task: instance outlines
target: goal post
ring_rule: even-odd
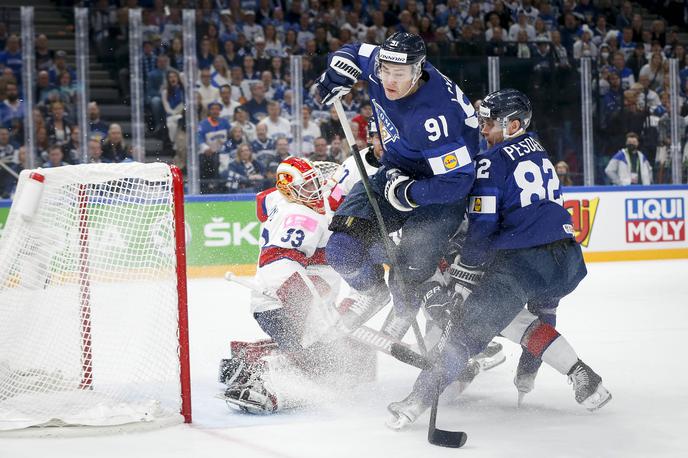
[[[147,163],[93,164],[23,171],[0,243],[0,432],[36,426],[110,426],[134,423],[191,421],[183,179],[178,168],[161,163]]]

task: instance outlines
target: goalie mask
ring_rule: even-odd
[[[491,93],[486,96],[482,102],[479,109],[479,119],[481,131],[486,120],[493,120],[501,127],[502,133],[505,140],[515,137],[524,133],[529,125],[532,117],[532,109],[530,99],[523,93],[514,89],[503,89]],[[510,136],[507,131],[509,123],[514,120],[520,120],[520,128]]]
[[[276,171],[276,188],[286,197],[291,201],[301,203],[317,211],[323,208],[324,181],[321,172],[308,160],[304,158],[289,157],[280,163]]]
[[[426,59],[426,48],[423,39],[416,35],[404,32],[396,32],[386,39],[381,46],[375,59],[374,74],[381,80],[387,96],[392,100],[400,99],[408,94],[421,77],[423,65]]]

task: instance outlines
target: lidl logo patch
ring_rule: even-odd
[[[477,196],[473,203],[473,211],[476,213],[480,213],[482,208],[482,198]]]
[[[443,160],[443,163],[446,170],[451,170],[457,167],[458,165],[458,160],[455,154],[452,153],[445,156]]]
[[[685,206],[683,198],[673,197],[671,198],[646,198],[626,199],[626,238],[628,243],[647,243],[685,241]]]

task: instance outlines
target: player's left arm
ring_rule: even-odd
[[[498,154],[481,156],[476,162],[476,181],[470,192],[467,209],[469,224],[461,255],[461,262],[468,266],[480,266],[490,259],[492,253],[491,244],[494,237],[498,233],[500,224],[500,210],[504,196],[504,185],[506,181],[506,165],[502,157]]]

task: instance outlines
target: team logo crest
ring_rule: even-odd
[[[288,173],[282,172],[278,174],[276,182],[277,187],[281,187],[279,186],[285,187],[289,185],[293,180],[293,176]]]
[[[443,159],[443,163],[446,170],[451,170],[457,167],[458,165],[458,160],[455,154],[447,154]]]
[[[397,128],[382,108],[374,98],[372,100],[375,110],[377,114],[378,124],[380,131],[380,138],[384,146],[388,143],[397,141],[400,137]]]

